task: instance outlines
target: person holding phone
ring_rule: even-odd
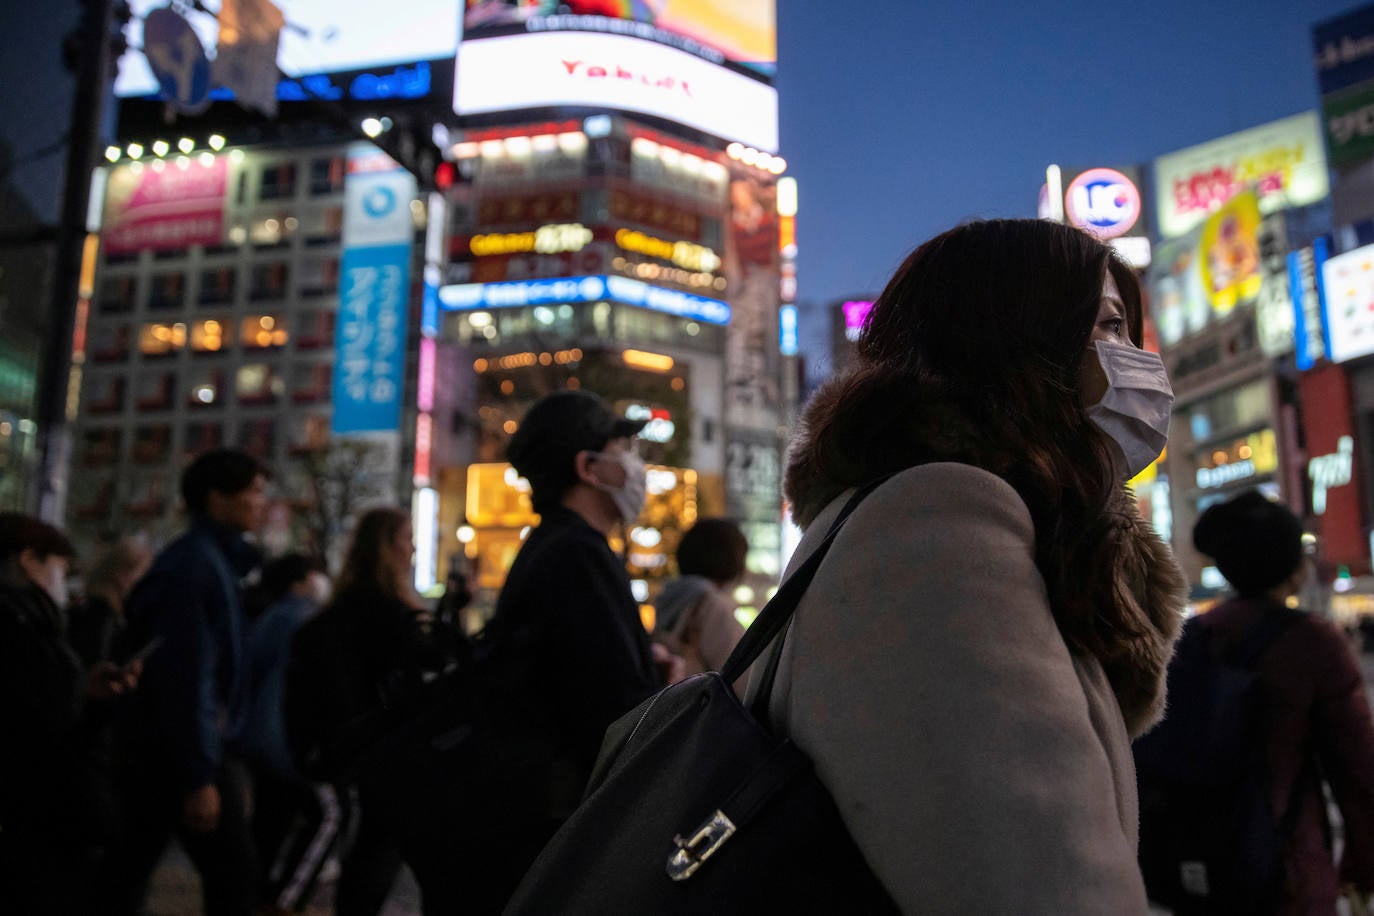
[[[103,850],[101,825],[92,818],[89,801],[95,790],[88,755],[93,731],[108,714],[111,701],[135,689],[141,669],[140,661],[121,667],[107,661],[85,668],[66,634],[66,581],[74,550],[64,533],[32,516],[0,512],[0,690],[0,727],[7,749],[0,757],[0,880],[6,906],[25,914],[87,912],[89,901],[83,897]]]

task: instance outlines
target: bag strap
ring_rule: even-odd
[[[844,523],[865,497],[893,475],[885,475],[866,484],[855,492],[832,523],[824,539],[813,552],[783,583],[746,631],[721,669],[721,677],[726,684],[732,684],[743,675],[761,654],[786,627],[802,597]]]

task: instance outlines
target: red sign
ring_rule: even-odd
[[[701,235],[701,219],[698,214],[683,209],[680,205],[643,195],[620,190],[612,190],[610,197],[611,218],[616,221],[650,227],[685,240],[699,240]]]
[[[1353,572],[1369,570],[1369,547],[1364,535],[1361,508],[1359,476],[1353,454],[1354,433],[1349,381],[1343,368],[1336,365],[1326,365],[1301,374],[1299,382],[1308,463],[1302,475],[1321,539],[1321,556],[1330,566],[1347,565]],[[1337,465],[1341,465],[1339,474],[1332,469]]]
[[[216,245],[224,239],[224,201],[227,182],[228,164],[226,158],[207,155],[193,159],[182,157],[175,161],[156,160],[147,164],[136,162],[111,169],[104,212],[103,241],[107,254],[131,253],[144,249],[163,250],[184,248],[193,244]]]

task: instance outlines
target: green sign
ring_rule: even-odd
[[[1374,158],[1374,81],[1368,81],[1323,97],[1322,110],[1330,164],[1333,168],[1346,169]]]

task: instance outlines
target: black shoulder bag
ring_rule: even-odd
[[[609,727],[583,802],[540,854],[505,910],[506,914],[701,914],[804,912],[896,913],[897,909],[869,869],[847,831],[830,794],[816,776],[808,758],[789,741],[774,736],[768,726],[768,703],[782,648],[779,638],[845,520],[882,479],[863,487],[848,501],[821,543],[761,611],[720,672],[697,675],[664,689]],[[749,709],[742,705],[729,686],[772,644],[762,684]]]

